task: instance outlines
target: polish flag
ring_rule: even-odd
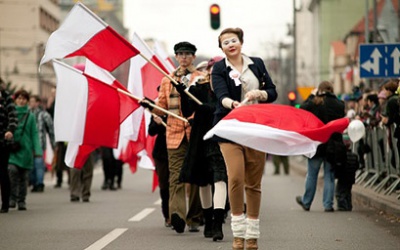
[[[233,110],[210,130],[203,138],[208,139],[215,135],[219,137],[227,139],[231,141],[260,151],[277,155],[304,155],[310,158],[315,155],[318,145],[327,142],[333,132],[337,132],[342,133],[347,127],[350,119],[346,118],[337,119],[325,124],[310,112],[285,105],[273,104],[256,104],[240,107]]]
[[[54,59],[53,64],[57,77],[57,88],[54,120],[56,141],[65,141],[69,143],[70,150],[67,149],[66,164],[71,167],[79,168],[83,166],[87,158],[91,151],[100,146],[104,146],[114,148],[118,146],[119,131],[120,125],[123,121],[133,110],[138,108],[139,104],[136,100],[128,99],[116,88],[108,84]]]
[[[155,169],[151,159],[151,152],[154,142],[148,137],[147,128],[150,122],[151,115],[144,108],[140,107],[123,123],[123,136],[129,138],[129,141],[126,147],[122,150],[120,158],[122,161],[130,163],[131,171],[135,173],[137,166],[148,169]],[[134,96],[146,97],[155,100],[158,96],[157,88],[162,81],[160,80],[165,76],[146,60],[141,57],[133,57],[130,62],[130,69],[128,83],[128,89]],[[140,50],[143,55],[156,65],[161,68],[164,72],[168,73],[169,71],[140,37],[137,33],[133,33],[132,45]]]
[[[158,57],[163,64],[168,70],[168,72],[172,72],[175,70],[175,66],[173,62],[161,45],[158,41],[155,41],[154,44],[153,50],[155,55]]]
[[[74,6],[61,25],[56,31],[52,33],[47,42],[44,55],[39,65],[41,65],[53,59],[58,59],[76,56],[84,56],[99,66],[111,72],[126,60],[141,53],[106,23],[97,16],[79,1]]]

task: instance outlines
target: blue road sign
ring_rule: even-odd
[[[359,58],[360,72],[360,78],[395,78],[400,77],[400,43],[398,44],[361,44],[359,50],[360,54]]]

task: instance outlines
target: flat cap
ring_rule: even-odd
[[[179,52],[188,52],[193,54],[194,55],[197,50],[197,48],[192,44],[188,42],[179,42],[181,43],[177,43],[174,47],[175,54],[177,54]]]

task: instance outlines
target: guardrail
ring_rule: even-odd
[[[365,187],[371,188],[375,191],[379,193],[383,191],[383,195],[391,195],[400,184],[400,165],[397,144],[397,139],[393,136],[394,126],[389,128],[385,127],[367,127],[365,135],[362,139],[353,146],[353,152],[359,155],[361,163],[364,158],[364,166],[357,171],[356,179],[356,183]],[[400,200],[400,193],[396,198]],[[367,149],[363,153],[361,149]]]

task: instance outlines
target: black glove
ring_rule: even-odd
[[[144,97],[144,100],[140,101],[139,104],[143,107],[149,109],[150,111],[154,109],[153,108],[152,105],[151,107],[149,103],[155,104],[156,103],[152,100],[146,97]]]
[[[178,93],[182,94],[180,95],[185,95],[184,90],[185,92],[186,87],[185,85],[179,82],[178,83],[177,85],[174,85]]]
[[[194,119],[192,118],[187,120],[189,121],[188,122],[190,126],[193,126],[194,122]]]

